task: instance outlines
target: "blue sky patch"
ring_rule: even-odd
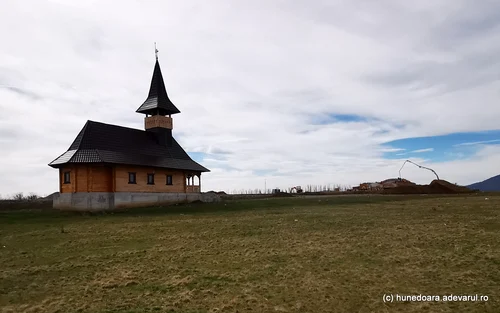
[[[199,163],[203,162],[206,156],[206,154],[202,152],[187,152],[190,157],[195,161]]]
[[[389,159],[399,159],[424,158],[433,162],[442,162],[468,158],[478,151],[482,146],[500,144],[500,130],[464,133],[455,133],[447,135],[430,137],[407,138],[385,143],[383,146],[384,149],[394,149],[384,153],[384,158]]]
[[[366,121],[369,119],[367,118],[359,115],[351,114],[324,114],[322,115],[318,115],[312,116],[310,122],[314,125],[324,125],[342,122],[346,123],[347,122],[361,122]]]

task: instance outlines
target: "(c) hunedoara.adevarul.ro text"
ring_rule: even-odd
[[[484,302],[488,301],[489,297],[485,295],[480,295],[476,294],[470,295],[455,295],[451,294],[445,295],[424,295],[420,294],[416,295],[392,294],[383,294],[383,300],[385,303],[400,302]]]

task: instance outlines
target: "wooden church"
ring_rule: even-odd
[[[102,210],[135,206],[201,200],[201,173],[210,171],[192,159],[172,136],[173,123],[172,115],[180,112],[168,97],[157,56],[148,96],[142,105],[137,109],[137,113],[145,114],[144,125],[145,130],[141,130],[91,121],[87,121],[67,151],[52,161],[49,166],[59,169],[59,193],[54,198],[54,207],[62,209],[93,210]]]

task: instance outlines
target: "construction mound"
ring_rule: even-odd
[[[449,182],[445,180],[434,180],[428,185],[399,185],[394,188],[385,189],[383,192],[385,194],[453,194],[470,193],[475,192],[466,187],[456,185]]]

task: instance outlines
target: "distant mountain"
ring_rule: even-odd
[[[479,182],[472,184],[468,186],[467,187],[471,189],[477,189],[481,191],[500,191],[500,174],[496,176],[492,177],[481,182]]]

